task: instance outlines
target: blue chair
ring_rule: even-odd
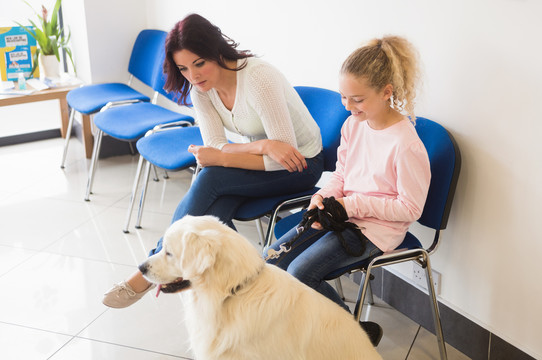
[[[297,86],[296,90],[320,128],[322,138],[324,157],[324,171],[334,171],[337,158],[337,151],[340,141],[340,131],[344,122],[349,117],[350,112],[346,111],[341,101],[341,95],[334,91],[315,87]],[[236,212],[234,220],[247,221],[255,220],[259,231],[260,240],[265,247],[269,246],[273,234],[272,230],[278,217],[279,212],[293,209],[308,205],[311,197],[320,188],[316,187],[300,193],[288,195],[246,200]],[[270,216],[270,221],[265,238],[260,219],[265,216]]]
[[[414,261],[421,265],[425,270],[432,312],[441,359],[447,358],[439,311],[434,286],[429,256],[438,248],[440,241],[440,231],[446,228],[453,200],[461,166],[461,159],[460,152],[454,139],[444,127],[433,121],[419,117],[416,121],[416,130],[428,153],[431,167],[431,180],[427,198],[422,215],[418,220],[419,224],[434,231],[434,238],[432,244],[426,249],[412,233],[408,232],[403,242],[394,250],[335,270],[326,276],[325,280],[337,279],[344,274],[362,271],[364,275],[362,278],[354,313],[355,319],[359,322],[364,301],[369,285],[372,270],[376,268],[408,261]],[[298,212],[279,221],[274,229],[276,237],[279,238],[299,222],[302,217],[302,213]]]
[[[143,30],[139,34],[134,44],[131,55],[128,67],[130,78],[128,84],[118,83],[114,83],[94,84],[80,87],[69,92],[66,97],[67,102],[71,109],[61,163],[61,168],[65,168],[65,162],[70,138],[76,111],[84,116],[88,116],[96,113],[109,103],[149,102],[151,98],[130,87],[133,77],[152,88],[156,88],[155,83],[157,81],[163,56],[163,51],[166,34],[166,32],[157,30]]]
[[[146,136],[137,141],[136,146],[140,156],[138,166],[135,177],[123,232],[128,234],[128,230],[134,203],[143,167],[146,164],[142,190],[140,197],[136,228],[141,228],[141,222],[151,165],[170,171],[178,171],[190,168],[194,168],[194,177],[196,174],[196,160],[192,153],[187,151],[189,145],[203,145],[203,140],[198,126],[179,127],[178,124],[172,123],[157,126],[152,130],[148,132]]]
[[[92,188],[101,146],[102,139],[104,134],[108,135],[122,141],[133,142],[137,141],[156,126],[162,124],[175,123],[178,125],[190,126],[194,124],[194,118],[190,116],[166,109],[153,103],[143,102],[138,103],[117,105],[106,105],[94,118],[94,123],[96,127],[95,139],[89,172],[85,197],[85,201],[89,201]],[[165,76],[162,76],[154,82],[154,90],[172,101],[176,100],[174,99],[175,93],[166,93],[163,88],[165,81]],[[163,47],[161,53],[164,54]]]

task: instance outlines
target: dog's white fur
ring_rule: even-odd
[[[170,226],[164,235],[163,249],[143,263],[144,275],[149,281],[160,284],[170,283],[181,277],[191,281],[191,287],[183,293],[191,346],[197,360],[255,360],[259,359],[310,360],[326,360],[381,359],[365,333],[351,315],[330,300],[303,284],[286,272],[273,265],[266,264],[256,249],[248,240],[213,217],[209,216],[196,217],[186,216]]]

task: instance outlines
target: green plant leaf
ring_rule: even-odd
[[[76,72],[71,50],[68,45],[71,35],[69,31],[67,32],[67,36],[63,35],[63,28],[61,28],[58,21],[60,17],[58,17],[61,5],[61,0],[56,0],[53,10],[45,18],[30,5],[26,0],[22,0],[25,4],[31,8],[39,20],[38,23],[42,26],[37,26],[36,22],[30,19],[28,20],[34,28],[34,32],[27,27],[17,22],[16,23],[23,28],[35,39],[39,46],[34,57],[37,59],[38,54],[49,55],[55,55],[60,62],[60,53],[59,49],[64,49],[69,57],[75,72]],[[34,73],[38,62],[36,60],[31,73]],[[50,16],[50,21],[46,20]]]
[[[58,14],[61,4],[61,0],[57,0],[54,7],[51,17],[51,22],[50,20],[51,28],[53,29],[57,29],[58,27]]]
[[[38,67],[39,61],[38,62],[40,51],[40,49],[38,48],[35,53],[33,57],[33,66],[31,71],[31,75],[33,75]]]

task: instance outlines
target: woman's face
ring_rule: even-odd
[[[204,59],[189,51],[184,49],[173,53],[172,57],[182,75],[194,86],[198,88],[198,90],[205,92],[215,87],[218,82],[219,82],[221,70],[220,66],[215,62]]]
[[[389,109],[389,105],[388,101],[391,91],[388,96],[387,86],[382,91],[378,91],[368,85],[366,80],[357,78],[349,74],[342,74],[339,83],[339,89],[342,98],[342,102],[348,112],[349,111],[357,120],[363,120],[379,118],[383,111]]]

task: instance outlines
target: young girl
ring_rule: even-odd
[[[357,225],[368,240],[364,252],[359,256],[349,255],[362,249],[361,241],[352,228],[341,233],[346,243],[347,252],[334,232],[322,230],[321,224],[315,223],[294,242],[291,251],[269,261],[286,270],[303,282],[334,301],[347,310],[347,306],[332,287],[323,279],[331,271],[377,254],[395,249],[403,240],[410,224],[421,216],[430,183],[430,167],[427,153],[415,130],[413,113],[416,83],[418,76],[415,50],[407,40],[399,37],[384,37],[370,42],[352,53],[345,61],[340,71],[339,88],[344,106],[351,114],[343,126],[336,167],[329,182],[313,196],[308,209],[318,208],[323,209],[322,199],[333,196],[343,206],[351,222]],[[272,246],[277,252],[281,244],[288,242],[298,233],[293,228]]]

